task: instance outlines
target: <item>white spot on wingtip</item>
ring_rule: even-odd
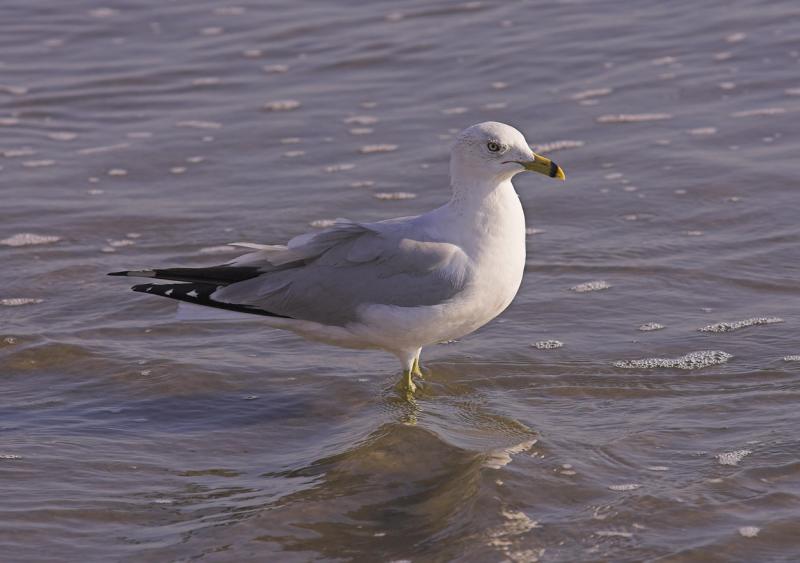
[[[169,296],[172,294],[173,290],[174,289],[169,289],[171,290],[167,290],[164,294],[164,295]]]
[[[187,296],[195,298],[198,297],[198,294],[196,290],[192,290],[187,293]]]

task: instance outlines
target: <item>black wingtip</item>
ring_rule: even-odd
[[[117,272],[113,272],[106,274],[109,276],[127,276],[129,272],[127,271],[119,271]]]
[[[226,303],[213,300],[211,296],[220,286],[214,285],[189,283],[171,284],[158,284],[146,283],[136,285],[131,288],[133,291],[166,297],[177,300],[231,311],[280,318],[292,318],[287,316],[274,313],[248,305]]]

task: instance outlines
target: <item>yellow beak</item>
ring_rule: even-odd
[[[548,176],[552,178],[556,178],[560,180],[565,180],[565,175],[562,169],[558,165],[547,158],[534,153],[533,152],[534,159],[529,161],[515,161],[529,171],[537,172]]]

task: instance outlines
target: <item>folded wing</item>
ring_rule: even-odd
[[[274,314],[332,325],[343,325],[356,320],[364,306],[375,304],[409,307],[434,305],[448,301],[461,290],[468,278],[469,260],[458,246],[445,242],[422,240],[413,236],[413,222],[409,220],[361,224],[346,222],[322,232],[301,236],[290,241],[283,254],[257,257],[258,253],[247,255],[235,263],[251,265],[266,258],[274,268],[276,262],[283,264],[256,277],[222,287],[211,295],[216,301],[267,310]]]

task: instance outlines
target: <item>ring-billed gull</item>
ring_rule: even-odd
[[[238,244],[254,250],[223,265],[203,268],[177,268],[116,272],[109,275],[147,277],[182,282],[175,284],[141,284],[131,289],[200,305],[262,315],[269,326],[291,331],[307,338],[349,348],[379,348],[396,355],[403,365],[402,387],[408,394],[416,390],[412,375],[420,375],[419,358],[423,346],[462,337],[489,322],[509,305],[520,287],[525,261],[525,221],[522,206],[510,180],[521,171],[532,171],[563,180],[565,174],[553,161],[532,152],[523,135],[511,126],[495,122],[483,122],[460,132],[452,149],[450,163],[452,197],[447,204],[422,215],[366,223],[341,219],[323,231],[296,236],[285,245]]]

